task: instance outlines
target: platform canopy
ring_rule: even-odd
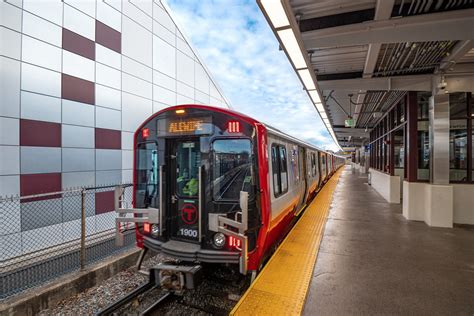
[[[389,110],[404,97],[407,91],[432,91],[442,89],[449,92],[462,91],[473,91],[474,57],[474,1],[469,0],[256,0],[293,66],[334,140],[344,149],[358,147],[367,143],[370,131]]]

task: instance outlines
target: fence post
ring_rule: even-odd
[[[86,233],[86,216],[85,195],[85,190],[84,188],[81,192],[81,234],[80,255],[80,269],[84,271],[85,265],[85,257],[86,251],[85,247]]]

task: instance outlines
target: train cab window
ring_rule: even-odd
[[[197,196],[199,188],[198,189],[199,181],[199,169],[201,165],[201,153],[199,143],[199,141],[190,141],[188,142],[183,142],[179,143],[176,152],[176,167],[177,171],[176,178],[176,182],[177,194],[181,197]]]
[[[212,180],[213,196],[214,200],[239,200],[240,196],[240,191],[245,191],[250,192],[252,181],[252,153],[250,140],[246,139],[223,139],[214,141],[212,146],[213,152],[213,161]]]
[[[137,182],[136,191],[136,203],[137,207],[150,207],[148,206],[156,207],[156,200],[158,196],[158,188],[159,176],[158,172],[159,168],[158,159],[158,150],[156,142],[147,142],[138,144],[136,171],[136,184]]]
[[[288,188],[288,177],[287,156],[286,147],[282,145],[272,145],[271,151],[272,159],[272,166],[273,184],[275,198],[287,192]]]

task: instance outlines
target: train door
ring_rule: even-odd
[[[170,238],[175,239],[195,242],[199,242],[200,217],[199,198],[201,158],[200,143],[199,139],[194,139],[184,140],[169,140],[169,183],[170,197],[168,211],[168,216],[170,228]]]

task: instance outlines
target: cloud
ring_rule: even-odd
[[[212,74],[235,109],[264,122],[289,134],[323,148],[335,150],[337,148],[316,111],[284,53],[279,48],[279,44],[254,0],[208,0],[204,1],[186,0],[167,0],[174,16]]]

